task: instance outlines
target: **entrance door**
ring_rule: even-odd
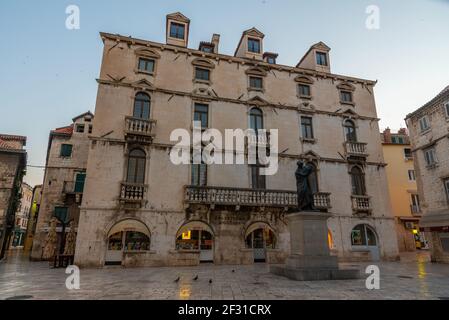
[[[119,232],[114,234],[109,237],[105,263],[107,265],[121,265],[122,261],[123,253],[123,240],[124,234],[123,232]]]
[[[265,262],[266,260],[266,251],[264,239],[263,229],[258,229],[253,232],[253,243],[254,261],[257,262]]]
[[[212,236],[209,232],[205,231],[200,231],[200,262],[213,262],[213,241]]]

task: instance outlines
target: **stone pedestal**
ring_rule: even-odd
[[[300,212],[287,215],[291,240],[291,253],[286,262],[285,266],[271,266],[270,271],[275,274],[284,276],[294,280],[304,281],[323,280],[352,279],[360,278],[360,270],[356,269],[339,269],[337,257],[331,256],[328,244],[328,232],[327,221],[332,215],[328,213],[316,212]]]

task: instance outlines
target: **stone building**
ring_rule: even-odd
[[[29,254],[31,253],[34,236],[36,230],[36,226],[38,217],[41,200],[42,192],[42,185],[36,185],[33,189],[32,203],[26,232],[26,236],[23,250]]]
[[[413,159],[413,155],[407,130],[403,128],[394,134],[388,127],[381,135],[384,158],[387,165],[386,170],[388,182],[388,188],[392,205],[392,211],[396,221],[396,229],[398,236],[398,243],[399,251],[415,251],[417,248],[422,249],[427,247],[424,234],[419,231],[419,222],[421,215],[420,199],[418,194]]]
[[[15,221],[15,214],[20,202],[20,190],[23,178],[26,168],[27,155],[24,147],[26,144],[26,137],[22,136],[0,134],[0,260],[3,258],[8,247],[11,234],[13,230]]]
[[[435,97],[423,106],[407,116],[406,121],[409,130],[415,166],[416,175],[423,214],[420,224],[421,230],[425,231],[428,236],[432,254],[432,261],[449,263],[449,85]]]
[[[42,251],[45,245],[45,241],[51,219],[56,216],[60,222],[57,229],[60,244],[62,240],[61,235],[63,228],[69,221],[73,221],[77,226],[79,217],[79,208],[82,200],[86,173],[87,160],[89,148],[89,137],[93,128],[93,121],[94,115],[90,112],[86,112],[72,119],[72,124],[68,126],[55,129],[50,132],[46,160],[46,166],[38,216],[35,231],[31,256],[31,260],[40,260],[42,257]],[[64,230],[69,233],[69,227]]]
[[[321,42],[314,44],[295,67],[277,64],[277,54],[263,51],[264,34],[255,28],[244,31],[233,56],[222,54],[219,49],[220,35],[214,34],[210,42],[202,41],[197,49],[188,48],[190,20],[179,12],[166,16],[166,44],[101,32],[104,49],[99,80],[94,125],[89,154],[86,185],[80,216],[75,261],[77,265],[98,267],[108,264],[121,264],[126,266],[191,265],[209,261],[219,264],[249,264],[260,261],[279,263],[284,261],[290,250],[289,235],[284,214],[297,206],[295,174],[297,160],[309,158],[318,171],[311,179],[315,205],[318,209],[335,213],[329,221],[329,244],[341,260],[358,260],[398,259],[398,252],[394,221],[391,210],[373,90],[376,82],[331,73],[330,48]],[[176,128],[192,131],[194,120],[199,121],[203,130],[213,127],[223,134],[225,129],[278,129],[279,168],[275,175],[265,176],[261,174],[262,165],[174,164],[169,155],[178,141],[169,137]]]
[[[33,191],[32,187],[26,183],[22,182],[21,189],[21,196],[20,203],[17,209],[15,216],[15,223],[10,245],[11,248],[23,248],[25,240],[25,236],[29,220],[31,205],[32,205]]]

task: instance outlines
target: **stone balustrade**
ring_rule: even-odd
[[[154,134],[153,130],[156,123],[156,120],[135,118],[133,117],[126,117],[125,120],[125,132],[126,134],[146,136],[154,136]]]
[[[351,195],[352,201],[352,207],[354,212],[366,212],[368,213],[372,211],[370,196],[355,195]]]
[[[362,157],[366,157],[368,156],[367,151],[367,144],[365,143],[357,142],[353,142],[347,141],[345,144],[346,151],[347,155],[351,156]]]
[[[147,185],[143,184],[138,184],[123,182],[121,183],[120,196],[120,200],[126,202],[139,202],[144,201],[147,190]]]

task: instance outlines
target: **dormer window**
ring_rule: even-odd
[[[352,103],[353,101],[352,96],[352,92],[348,91],[342,91],[344,90],[340,91],[340,96],[341,102],[346,103]]]
[[[185,25],[183,24],[172,22],[171,21],[170,28],[170,37],[178,39],[184,39],[185,37]]]
[[[204,52],[208,53],[212,53],[213,51],[212,47],[207,46],[203,46],[202,48],[201,46],[201,51]]]
[[[250,89],[262,90],[263,88],[263,78],[259,77],[251,76],[249,78],[249,85]]]
[[[322,66],[326,66],[328,65],[327,58],[327,54],[323,52],[316,52],[316,61],[318,65]]]
[[[248,38],[248,52],[257,53],[259,54],[261,49],[260,48],[260,40],[252,38]]]
[[[152,73],[154,72],[154,68],[155,62],[153,59],[143,58],[139,58],[138,69],[141,72]]]

